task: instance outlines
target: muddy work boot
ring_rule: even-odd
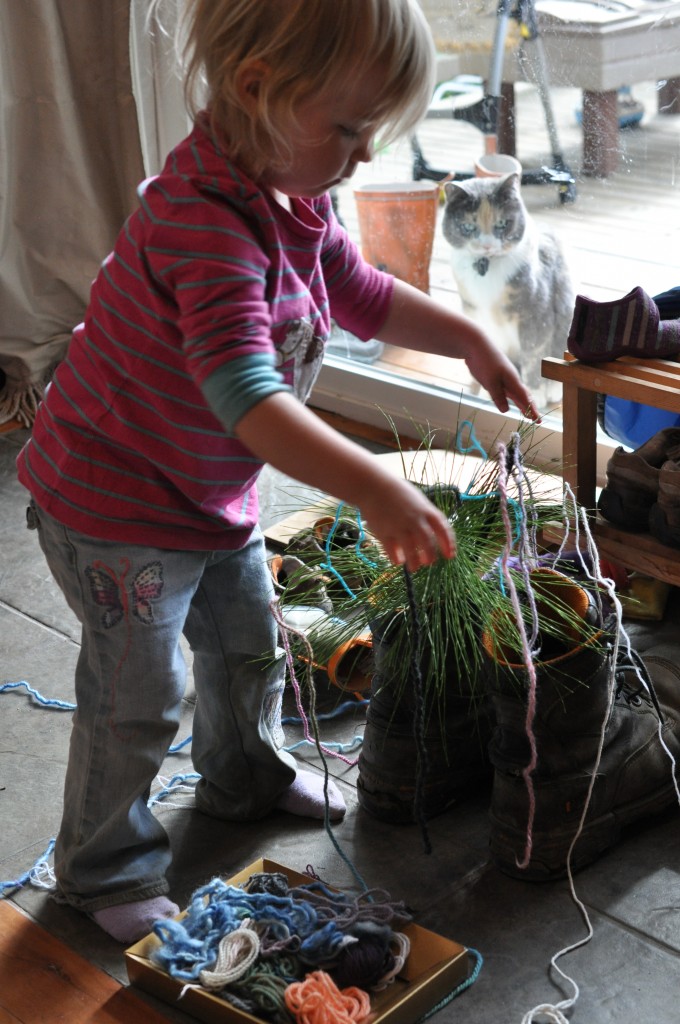
[[[676,800],[671,761],[660,741],[658,728],[674,758],[680,759],[680,691],[679,648],[672,652],[647,650],[643,660],[633,652],[629,659],[624,637],[614,666],[612,620],[605,626],[593,621],[594,601],[577,582],[546,578],[545,570],[535,570],[531,580],[543,622],[571,620],[561,644],[554,636],[535,660],[536,704],[532,729],[538,758],[531,779],[535,811],[529,838],[530,789],[524,773],[532,757],[527,730],[528,673],[517,648],[498,640],[508,632],[497,628],[484,633],[483,642],[497,724],[489,752],[495,769],[490,814],[491,825],[490,854],[497,867],[506,874],[532,881],[555,879],[565,875],[569,851],[578,830],[604,729],[603,749],[584,825],[571,853],[572,871],[587,865],[619,840],[622,827],[669,808]],[[610,687],[614,687],[614,700],[608,714]]]
[[[466,796],[490,788],[492,770],[487,751],[492,729],[492,709],[488,699],[479,690],[479,674],[472,657],[468,666],[458,666],[449,658],[443,672],[444,683],[426,696],[422,708],[412,684],[396,689],[390,661],[392,630],[398,629],[401,616],[397,616],[391,627],[383,632],[374,627],[373,638],[375,667],[363,741],[358,763],[358,800],[361,807],[374,818],[393,823],[411,823],[440,814]],[[423,656],[421,676],[426,679],[428,670],[427,655]],[[419,735],[417,722],[422,710],[422,730]]]

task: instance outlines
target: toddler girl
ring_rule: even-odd
[[[511,400],[535,419],[535,406],[512,366],[471,322],[435,304],[429,297],[365,264],[333,213],[328,191],[371,157],[376,133],[392,138],[413,128],[424,113],[433,88],[434,48],[417,0],[188,0],[188,91],[204,95],[191,134],[171,152],[161,173],[139,186],[139,202],[93,285],[85,320],[74,332],[67,358],[57,369],[19,463],[20,478],[32,495],[30,516],[53,574],[83,626],[74,718],[55,868],[60,894],[121,942],[135,941],[158,919],[178,912],[168,895],[169,838],[148,808],[149,790],[176,732],[186,672],[178,640],[183,632],[193,650],[196,697],[192,747],[198,809],[225,820],[254,820],[276,809],[323,818],[323,778],[300,770],[283,750],[280,714],[284,669],[271,610],[272,584],[258,521],[257,477],[265,462],[360,509],[391,561],[412,569],[455,554],[455,540],[446,519],[415,486],[399,479],[305,408],[329,336],[331,316],[358,337],[461,358],[503,412]],[[345,810],[340,790],[329,785],[329,815],[337,821]]]

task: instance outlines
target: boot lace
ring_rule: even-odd
[[[643,703],[653,706],[661,723],[665,721],[653,684],[650,674],[641,656],[633,649],[628,650],[625,645],[620,645],[615,670],[615,700],[623,699],[629,706],[640,707]]]

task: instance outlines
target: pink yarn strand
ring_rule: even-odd
[[[537,763],[537,749],[533,726],[536,709],[537,678],[531,651],[524,624],[519,599],[515,585],[509,570],[508,561],[513,541],[512,526],[508,506],[507,486],[508,482],[506,451],[505,446],[499,443],[499,487],[501,510],[506,540],[501,557],[501,568],[509,591],[517,625],[520,635],[523,661],[527,671],[529,686],[525,724],[526,733],[530,748],[530,759],[522,773],[527,789],[529,803],[525,849],[523,858],[515,861],[520,869],[527,867],[530,861],[533,842],[533,826],[535,815],[535,794],[532,775]],[[519,529],[525,532],[525,524],[523,520]]]
[[[276,598],[269,604],[280,632],[282,643],[284,648],[289,675],[295,696],[296,707],[303,727],[303,733],[305,740],[311,744],[316,745],[321,752],[329,756],[342,761],[350,767],[354,767],[358,763],[358,759],[350,759],[338,752],[321,744],[319,740],[312,735],[309,726],[309,721],[303,706],[300,687],[295,670],[295,660],[290,645],[289,634],[298,638],[305,648],[307,659],[307,673],[311,689],[314,690],[311,678],[313,658],[313,651],[308,638],[303,632],[288,625],[284,621],[280,606],[280,601]]]

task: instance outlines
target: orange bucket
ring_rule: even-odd
[[[433,247],[439,198],[439,184],[428,181],[405,182],[358,186],[354,191],[357,208],[362,255],[367,262],[413,285],[422,291],[429,292],[429,271]]]

